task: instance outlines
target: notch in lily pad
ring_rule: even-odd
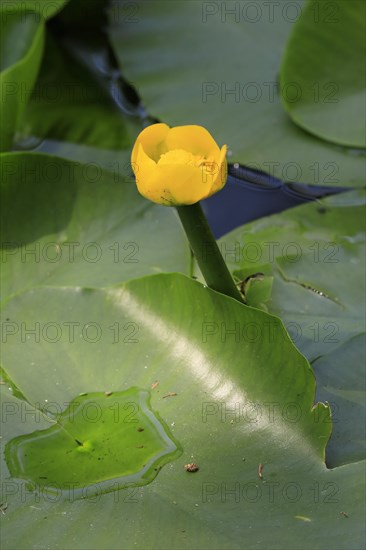
[[[5,457],[10,472],[13,477],[26,480],[34,489],[42,492],[64,494],[68,499],[89,497],[130,486],[141,486],[151,482],[165,464],[177,458],[181,453],[181,449],[158,414],[150,409],[150,392],[132,387],[125,391],[113,392],[113,396],[108,396],[103,392],[82,394],[71,401],[63,413],[58,416],[56,424],[48,429],[17,437],[8,442],[5,451]]]

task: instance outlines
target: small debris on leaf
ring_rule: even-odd
[[[260,479],[263,479],[263,465],[261,462],[258,467],[258,475]]]
[[[186,471],[192,473],[193,473],[199,470],[199,466],[195,463],[189,463],[184,466]]]
[[[5,511],[7,510],[8,506],[8,504],[7,503],[4,503],[0,504],[0,510],[3,515],[5,515]]]
[[[155,381],[151,386],[151,390],[153,390],[159,385],[159,381]]]
[[[339,513],[346,518],[349,518],[349,516],[346,512],[342,511]]]
[[[110,391],[106,392],[105,393],[105,394],[107,397],[112,395],[114,393]]]
[[[144,430],[144,428],[140,427],[138,427],[137,430],[139,432],[143,432]]]
[[[179,395],[175,392],[169,392],[169,393],[165,395],[162,397],[163,399],[169,397],[175,396]]]
[[[139,445],[135,448],[144,448],[144,445]]]
[[[294,516],[295,519],[298,519],[305,522],[309,522],[313,521],[308,517],[299,515]]]

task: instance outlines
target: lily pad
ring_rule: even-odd
[[[348,340],[339,347],[325,355],[321,356],[312,363],[317,381],[317,399],[331,403],[333,423],[333,434],[328,446],[328,455],[332,464],[340,464],[359,460],[360,456],[365,455],[366,439],[365,427],[366,420],[365,396],[366,392],[365,381],[365,333],[361,333]]]
[[[265,276],[254,283],[266,293],[269,281],[273,278],[272,295],[268,296],[265,305],[269,312],[280,316],[297,346],[313,365],[316,373],[319,366],[318,394],[323,399],[329,399],[335,419],[331,441],[327,449],[327,464],[333,467],[350,461],[359,460],[364,456],[364,426],[365,400],[360,398],[355,406],[353,392],[364,392],[360,385],[363,378],[364,352],[361,343],[365,330],[364,318],[366,293],[364,268],[365,212],[365,192],[355,191],[331,197],[244,225],[220,239],[220,246],[232,271],[240,280],[256,272],[263,272]],[[262,307],[259,300],[248,293],[248,303],[256,307]]]
[[[108,148],[115,151],[115,156],[122,150],[128,150],[127,156],[141,127],[137,113],[128,106],[124,91],[125,85],[111,53],[107,35],[104,31],[103,24],[105,5],[101,2],[91,2],[86,13],[82,4],[73,2],[47,27],[45,51],[39,75],[21,124],[18,130],[18,148],[28,148],[37,146],[45,140],[52,140],[64,144],[83,144],[99,148],[102,151]],[[128,113],[135,116],[125,116]],[[63,152],[59,150],[60,157]]]
[[[136,87],[148,112],[170,126],[192,124],[200,124],[207,128],[218,143],[228,145],[229,160],[261,170],[286,182],[296,181],[316,185],[364,186],[365,154],[333,145],[311,135],[293,122],[283,108],[281,97],[288,95],[292,90],[278,82],[282,56],[293,25],[302,14],[305,4],[299,0],[288,3],[273,3],[262,0],[254,2],[197,2],[193,0],[175,0],[168,2],[162,0],[153,2],[145,1],[137,3],[133,13],[127,14],[123,2],[113,2],[110,19],[110,35],[123,73]]]
[[[281,71],[281,84],[294,93],[283,96],[284,106],[296,124],[320,138],[342,145],[353,147],[366,147],[365,121],[366,117],[366,82],[365,78],[366,54],[365,44],[366,24],[366,4],[361,0],[353,0],[349,2],[320,2],[316,0],[310,0],[305,6],[301,17],[294,26],[284,54]]]
[[[42,19],[46,20],[52,17],[58,13],[70,0],[11,0],[11,2],[3,3],[5,4],[4,8],[12,12],[18,11],[23,13],[27,11],[32,11],[38,15],[38,19],[42,18]]]
[[[149,203],[138,194],[133,178],[121,175],[126,172],[123,161],[116,157],[114,173],[106,171],[96,162],[84,164],[64,160],[53,156],[29,153],[15,153],[2,155],[2,185],[1,189],[3,214],[1,235],[2,273],[2,298],[26,288],[47,284],[60,285],[106,286],[139,276],[165,271],[180,271],[190,274],[191,256],[183,233],[172,210]]]
[[[122,150],[131,148],[140,128],[137,124],[127,119],[103,90],[98,85],[83,65],[79,63],[66,51],[57,42],[51,33],[47,33],[45,53],[38,78],[21,124],[18,129],[17,139],[19,148],[30,144],[39,145],[45,138],[67,143],[83,144],[96,147]]]
[[[0,151],[9,150],[12,146],[15,132],[29,97],[29,93],[36,79],[42,56],[44,41],[44,22],[42,18],[31,12],[13,10],[7,2],[0,11],[1,63],[0,83],[2,91],[2,96],[0,104],[1,131],[0,138]]]
[[[324,450],[331,427],[328,407],[314,404],[315,379],[308,363],[292,344],[279,319],[219,294],[181,275],[167,274],[141,278],[111,289],[41,288],[17,294],[3,306],[1,317],[34,328],[34,320],[44,328],[45,324],[81,323],[75,328],[74,341],[64,329],[57,342],[49,331],[38,340],[30,334],[8,337],[3,349],[3,366],[8,376],[29,401],[24,403],[2,387],[7,414],[3,416],[3,443],[37,429],[36,413],[53,411],[83,392],[121,392],[135,386],[151,393],[151,405],[182,447],[182,455],[162,469],[152,482],[142,487],[132,487],[72,502],[43,491],[30,491],[22,480],[11,477],[3,462],[2,502],[8,503],[3,519],[5,548],[33,547],[41,540],[55,548],[163,548],[243,548],[243,539],[248,547],[294,548],[301,537],[303,548],[329,547],[358,549],[362,544],[360,529],[363,523],[362,463],[348,465],[329,471],[324,464]],[[128,322],[139,325],[133,342],[124,342],[125,332],[113,345],[113,326],[117,321],[121,328]],[[93,344],[93,332],[82,328],[93,322],[100,324],[101,338]],[[277,327],[274,341],[268,337],[268,325]],[[191,473],[184,467],[194,462],[199,469]],[[344,534],[347,517],[352,518],[352,528]],[[246,337],[236,338],[235,322]],[[260,338],[255,337],[255,328],[262,330]]]

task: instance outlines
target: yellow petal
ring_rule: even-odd
[[[156,161],[157,161],[162,153],[165,152],[165,139],[170,129],[168,125],[161,123],[148,126],[140,133],[137,138],[131,154],[131,164],[133,165],[137,159],[138,145],[141,144],[147,156]]]
[[[227,148],[225,144],[220,151],[220,155],[218,161],[218,169],[215,180],[213,182],[211,191],[210,196],[218,191],[223,188],[227,180],[227,163],[226,156]]]
[[[154,176],[157,169],[157,165],[145,152],[142,144],[138,143],[135,147],[135,160],[133,163],[133,168],[135,175],[137,187],[141,195],[155,202],[162,202],[155,199],[161,194],[161,190],[159,190],[159,183]]]
[[[158,165],[157,175],[164,184],[164,188],[161,195],[165,197],[171,196],[171,205],[188,205],[196,203],[209,194],[212,184],[212,178],[203,176],[201,168],[191,165],[167,165]]]
[[[186,164],[165,164],[159,165],[147,156],[142,145],[140,143],[136,155],[135,169],[136,183],[139,191],[143,196],[156,203],[171,206],[185,204],[192,204],[209,195],[212,186],[212,176],[207,176],[200,167]]]
[[[211,154],[219,154],[220,149],[208,131],[204,127],[193,125],[188,125],[186,126],[179,126],[170,129],[165,138],[165,142],[168,150],[177,149],[183,149],[195,155],[202,155],[207,156]]]

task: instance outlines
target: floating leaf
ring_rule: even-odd
[[[319,370],[317,394],[319,399],[330,400],[334,418],[333,433],[327,451],[327,463],[331,467],[360,459],[364,456],[365,444],[364,432],[365,394],[360,382],[363,378],[364,350],[361,343],[364,337],[365,287],[364,267],[365,263],[365,196],[363,191],[345,193],[295,208],[282,213],[258,220],[234,230],[220,240],[220,246],[230,267],[239,277],[260,271],[266,275],[263,281],[257,280],[256,285],[265,287],[265,281],[273,277],[272,296],[265,304],[269,311],[281,317],[298,348],[313,363],[316,376]],[[251,302],[249,293],[249,303],[259,307],[254,298]]]
[[[328,143],[311,135],[294,124],[283,108],[281,98],[291,92],[278,81],[282,55],[293,24],[305,10],[303,1],[273,3],[262,0],[254,2],[199,2],[182,0],[162,1],[142,2],[129,6],[123,2],[114,2],[111,11],[110,36],[125,77],[131,81],[140,93],[143,102],[150,114],[171,126],[193,124],[204,125],[219,143],[228,145],[229,161],[236,162],[261,170],[286,182],[294,181],[325,186],[364,185],[365,154]]]
[[[64,160],[53,156],[29,153],[25,154],[15,153],[2,155],[2,176],[1,198],[4,211],[1,234],[2,274],[2,297],[29,287],[49,284],[64,285],[106,286],[146,274],[168,271],[190,272],[191,256],[182,231],[172,210],[149,203],[138,194],[134,180],[123,175],[126,171],[124,158],[116,157],[112,168],[114,173],[105,170],[96,161],[85,164]]]
[[[362,0],[353,0],[349,2],[320,2],[316,0],[310,0],[305,6],[301,17],[294,26],[284,54],[281,71],[281,84],[290,92],[283,96],[283,104],[296,124],[313,134],[328,141],[351,147],[366,147],[365,121],[366,117],[366,86],[365,77],[366,55],[365,43],[366,25],[366,3]]]
[[[2,93],[0,108],[1,127],[0,142],[0,151],[8,150],[12,147],[15,131],[22,115],[37,75],[43,50],[44,36],[44,20],[32,12],[12,11],[8,2],[0,12],[1,62],[0,82]]]
[[[323,463],[324,451],[331,427],[328,407],[314,404],[315,379],[307,362],[292,344],[279,319],[214,292],[181,275],[167,274],[141,278],[111,289],[50,288],[36,289],[14,296],[3,308],[1,317],[34,330],[37,321],[41,330],[39,340],[32,333],[8,336],[3,348],[3,366],[8,376],[27,398],[29,403],[16,399],[2,386],[4,409],[3,442],[45,427],[38,409],[58,412],[80,392],[114,392],[123,392],[133,385],[151,392],[151,405],[182,447],[182,455],[161,469],[155,480],[143,487],[131,487],[81,500],[43,491],[33,492],[19,479],[7,476],[7,466],[3,464],[2,498],[7,504],[3,535],[6,548],[33,547],[42,539],[55,548],[130,548],[193,547],[238,549],[247,547],[295,548],[300,538],[304,549],[317,547],[360,548],[364,518],[362,478],[363,462],[328,471]],[[131,343],[131,327],[123,328],[127,323],[136,323],[138,329]],[[198,471],[188,473],[186,465],[198,464]],[[345,522],[352,519],[352,528],[345,533]],[[94,344],[96,325],[100,328],[100,337]],[[73,341],[67,328],[73,325],[75,329]],[[275,339],[269,338],[271,326],[275,331]],[[55,327],[60,327],[59,341],[56,337]],[[149,390],[157,379],[160,386]],[[176,396],[163,399],[170,392]]]

